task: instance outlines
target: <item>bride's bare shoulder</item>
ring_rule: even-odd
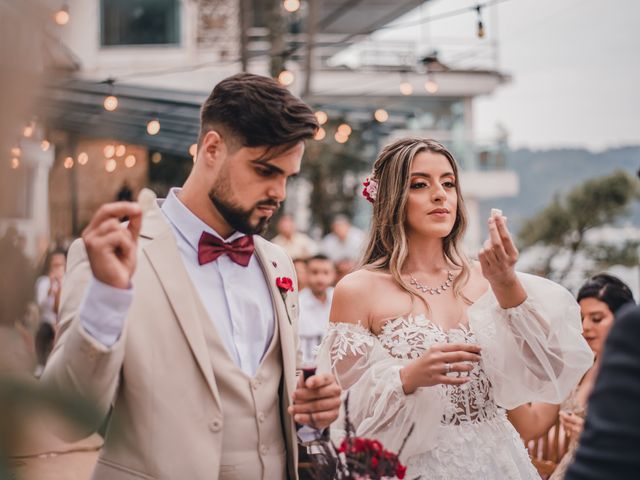
[[[331,317],[331,321],[350,322],[360,322],[368,325],[371,317],[372,311],[371,311],[372,299],[384,291],[384,286],[390,280],[391,276],[387,273],[381,270],[377,270],[362,268],[351,273],[342,278],[335,287],[332,304]]]

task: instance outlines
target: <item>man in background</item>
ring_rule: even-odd
[[[292,259],[302,258],[306,259],[317,253],[317,247],[314,241],[306,234],[298,231],[294,219],[292,215],[288,214],[283,214],[280,218],[277,224],[277,230],[278,234],[272,240],[273,243],[282,247]]]

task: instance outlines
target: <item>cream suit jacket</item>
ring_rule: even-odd
[[[116,480],[147,479],[210,480],[218,478],[222,442],[220,393],[211,367],[211,361],[202,332],[202,321],[210,321],[184,266],[171,228],[157,205],[144,216],[138,245],[137,269],[133,278],[134,298],[126,318],[124,332],[112,347],[106,349],[84,330],[78,318],[78,310],[92,274],[82,239],[75,241],[69,251],[67,272],[62,293],[58,339],[43,375],[43,381],[62,392],[75,394],[93,401],[104,416],[113,408],[109,430],[93,478]],[[296,383],[297,337],[297,287],[284,298],[276,286],[276,277],[289,277],[295,281],[295,271],[291,260],[281,248],[255,236],[255,251],[271,292],[283,360],[283,376],[280,393],[281,413],[287,452],[287,469],[291,478],[297,478],[297,442],[294,422],[286,410]],[[234,435],[245,439],[248,432],[236,431]]]

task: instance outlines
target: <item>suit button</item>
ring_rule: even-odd
[[[258,415],[258,420],[261,424],[262,423],[265,421],[265,414],[263,412],[259,412]]]
[[[266,455],[268,451],[268,447],[266,445],[262,444],[260,447],[260,454],[262,455]]]
[[[222,427],[222,421],[218,420],[215,420],[209,424],[209,427],[210,431],[216,433],[220,431]]]

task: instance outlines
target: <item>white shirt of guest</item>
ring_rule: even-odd
[[[254,376],[274,334],[275,320],[271,295],[259,262],[255,254],[251,258],[249,265],[244,267],[233,262],[227,255],[223,255],[214,261],[203,265],[198,264],[198,243],[203,230],[222,239],[219,234],[193,214],[177,197],[180,189],[173,188],[161,208],[173,231],[186,270],[217,332],[234,362],[249,376]],[[123,327],[127,309],[133,295],[132,291],[112,288],[94,279],[88,290],[80,315],[84,327],[89,333],[106,346],[111,346],[119,337]],[[237,232],[223,241],[230,242],[245,235]]]
[[[329,233],[323,238],[321,246],[321,252],[331,259],[332,261],[337,262],[345,259],[358,260],[361,256],[365,248],[366,234],[354,226],[351,226],[344,241],[340,240],[334,233]]]
[[[333,287],[328,287],[326,294],[326,299],[324,302],[316,297],[309,288],[306,288],[299,293],[300,316],[299,323],[300,348],[302,352],[304,361],[312,361],[315,355],[314,350],[317,345],[319,345],[323,337],[326,332],[329,321],[333,292]]]

